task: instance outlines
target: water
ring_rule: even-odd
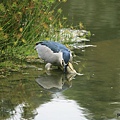
[[[119,120],[120,117],[116,115],[120,113],[120,53],[119,55],[120,47],[120,30],[119,28],[120,24],[119,20],[120,12],[120,6],[119,1],[107,0],[106,1],[100,0],[95,1],[95,0],[88,1],[88,0],[82,1],[84,0],[70,0],[62,6],[65,15],[68,15],[69,19],[69,24],[77,25],[80,21],[84,23],[85,27],[92,32],[96,36],[92,36],[91,42],[86,43],[92,45],[96,45],[96,47],[90,47],[83,49],[75,49],[73,53],[77,56],[74,59],[74,67],[76,71],[84,74],[80,76],[76,75],[76,76],[65,75],[61,72],[56,70],[45,74],[44,64],[35,64],[24,70],[19,73],[15,73],[11,74],[8,78],[2,79],[0,81],[0,120],[4,119],[9,120],[16,120],[23,119],[30,120],[28,119],[41,120],[103,120]]]
[[[120,38],[120,20],[119,22],[120,16],[120,1],[110,0],[70,0],[67,2],[62,4],[62,5],[64,16],[67,16],[68,18],[68,23],[71,25],[77,25],[81,22],[82,22],[86,29],[90,30],[91,32],[95,34],[94,38],[92,39],[99,40],[108,40]]]

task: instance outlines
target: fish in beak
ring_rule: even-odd
[[[60,68],[64,71],[64,73],[76,74],[77,73],[75,69],[73,67],[72,63],[68,62],[66,65],[64,61],[62,61],[62,64]]]
[[[68,62],[67,66],[65,66],[66,68],[65,67],[66,72],[72,74],[76,74],[77,73],[75,69],[73,67],[72,63]]]

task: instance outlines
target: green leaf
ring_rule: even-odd
[[[1,12],[5,12],[5,8],[3,4],[1,2],[0,6],[0,10]]]

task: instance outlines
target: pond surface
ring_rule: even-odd
[[[70,0],[62,6],[64,12],[69,18],[69,24],[74,23],[72,24],[77,25],[80,21],[83,22],[88,30],[95,34],[87,44],[91,45],[95,45],[97,47],[89,47],[81,49],[73,49],[75,56],[73,65],[77,72],[78,72],[84,75],[66,75],[61,72],[56,70],[46,73],[44,69],[44,64],[34,64],[25,69],[20,73],[15,73],[11,74],[8,78],[2,79],[0,81],[0,120],[4,119],[9,120],[18,120],[23,119],[30,120],[28,119],[39,120],[119,120],[120,108],[120,52],[120,30],[119,28],[120,24],[119,20],[120,14],[120,1],[108,0],[90,0],[92,1],[84,0]]]

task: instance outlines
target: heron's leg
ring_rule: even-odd
[[[46,71],[47,70],[51,70],[52,68],[51,69],[52,64],[51,63],[47,63],[45,66]]]

